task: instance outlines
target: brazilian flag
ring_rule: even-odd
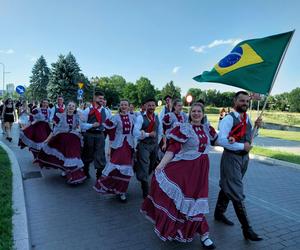
[[[215,82],[233,86],[248,90],[254,92],[264,94],[269,94],[271,90],[274,78],[285,52],[294,32],[292,31],[263,38],[247,40],[241,42],[225,57],[217,63],[211,71],[204,71],[202,74],[195,77],[193,79],[199,82]]]

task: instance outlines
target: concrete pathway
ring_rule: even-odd
[[[23,175],[29,177],[23,180],[27,207],[31,245],[33,250],[111,250],[115,249],[142,250],[201,249],[199,237],[189,244],[173,242],[163,242],[154,234],[152,225],[138,212],[142,201],[142,196],[139,184],[133,177],[129,189],[129,199],[127,204],[121,204],[112,196],[101,196],[92,189],[95,179],[91,179],[79,186],[71,187],[66,184],[58,171],[52,170],[41,170],[36,166],[32,164],[32,156],[27,149],[21,150],[17,147],[16,130],[12,144],[3,140],[15,153],[19,162]],[[253,227],[265,240],[257,243],[244,241],[239,224],[234,214],[231,204],[228,209],[228,217],[234,221],[236,225],[232,227],[225,226],[213,220],[213,211],[219,189],[218,185],[220,153],[213,151],[210,155],[211,162],[209,191],[211,212],[207,217],[210,227],[211,235],[219,249],[225,250],[262,249],[299,249],[300,239],[300,170],[298,169],[266,165],[254,160],[251,160],[245,179],[246,204]]]

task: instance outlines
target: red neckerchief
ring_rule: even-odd
[[[174,113],[178,121],[178,122],[183,123],[183,116],[182,118],[181,114],[178,114]]]
[[[101,124],[102,122],[102,118],[101,114],[96,106],[96,105],[93,101],[93,108],[90,109],[89,115],[95,115],[97,122]]]
[[[48,108],[41,108],[41,113],[46,117],[44,118],[48,119]]]
[[[153,112],[152,117],[150,114],[146,113],[146,115],[148,119],[150,122],[148,127],[145,132],[149,133],[153,131],[154,130],[155,122],[155,115]]]
[[[244,136],[246,134],[247,124],[247,115],[245,111],[243,114],[243,118],[240,123],[235,126],[230,132],[228,137],[232,137],[235,138],[236,141],[240,141]]]
[[[64,104],[61,106],[57,105],[57,110],[59,113],[63,113],[64,111]]]

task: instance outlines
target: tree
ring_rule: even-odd
[[[30,89],[32,97],[36,100],[42,100],[42,99],[47,97],[47,91],[46,91],[49,81],[50,72],[45,59],[42,55],[37,61],[33,67],[32,71],[32,75],[30,78]]]
[[[120,100],[120,93],[118,92],[117,85],[115,85],[111,82],[111,78],[107,77],[102,77],[98,78],[95,79],[97,79],[96,86],[97,91],[98,89],[102,91],[104,94],[105,98],[107,101],[107,105],[110,106],[116,106],[119,104]]]
[[[235,94],[235,92],[222,92],[224,93],[220,93],[219,104],[218,106],[221,107],[232,107],[233,105],[233,101]]]
[[[114,75],[110,77],[109,81],[113,86],[114,84],[114,87],[120,95],[120,97],[124,98],[124,94],[123,92],[126,85],[127,84],[125,79],[121,76],[118,75]]]
[[[138,102],[141,103],[147,99],[152,98],[156,99],[155,98],[155,96],[156,92],[154,87],[149,79],[145,77],[142,77],[136,81],[138,97]]]
[[[205,101],[206,99],[206,95],[205,91],[200,90],[202,89],[194,88],[190,88],[187,93],[187,95],[191,95],[193,97],[193,101],[197,101],[197,100],[201,99]],[[185,104],[186,106],[186,101]]]
[[[47,89],[48,91],[48,98],[52,101],[56,100],[57,96],[62,95],[66,101],[71,101],[71,100],[75,101],[77,98],[78,83],[82,81],[89,85],[87,78],[80,72],[81,70],[74,56],[73,56],[71,52],[66,56],[60,54],[56,63],[52,63],[52,71],[49,84]],[[88,89],[89,86],[85,86],[85,89]]]
[[[181,90],[180,88],[175,86],[173,82],[174,81],[171,81],[165,85],[161,91],[162,98],[163,98],[167,95],[170,95],[173,99],[178,98],[182,97],[181,96]]]
[[[295,112],[300,112],[300,88],[298,87],[294,89],[289,93],[288,97],[290,105],[290,111]]]
[[[138,94],[137,85],[134,84],[129,82],[129,83],[126,84],[123,91],[123,98],[127,99],[128,101],[136,106],[139,106],[140,104],[138,98]]]

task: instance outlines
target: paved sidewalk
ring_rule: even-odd
[[[149,249],[153,250],[188,249],[201,249],[199,237],[189,244],[173,242],[163,242],[154,234],[152,225],[138,212],[142,201],[141,192],[138,182],[133,178],[129,188],[129,199],[127,204],[121,204],[112,196],[101,196],[92,189],[95,179],[91,179],[82,185],[74,187],[68,186],[56,170],[41,170],[42,178],[31,178],[24,180],[25,196],[27,205],[29,221],[29,227],[32,249],[41,250],[110,250],[117,249],[136,250]],[[299,249],[300,239],[300,170],[298,169],[266,165],[252,159],[245,179],[246,201],[248,212],[255,230],[264,237],[264,241],[255,243],[243,240],[239,224],[230,205],[228,211],[228,217],[236,223],[232,228],[213,221],[213,210],[219,190],[218,186],[220,153],[213,151],[210,155],[211,162],[210,179],[210,201],[211,213],[207,216],[210,227],[211,235],[217,245],[217,249],[240,249]],[[32,164],[32,156],[27,149],[23,150],[18,149],[15,131],[13,143],[4,142],[15,152],[23,173],[41,171],[38,167]]]

